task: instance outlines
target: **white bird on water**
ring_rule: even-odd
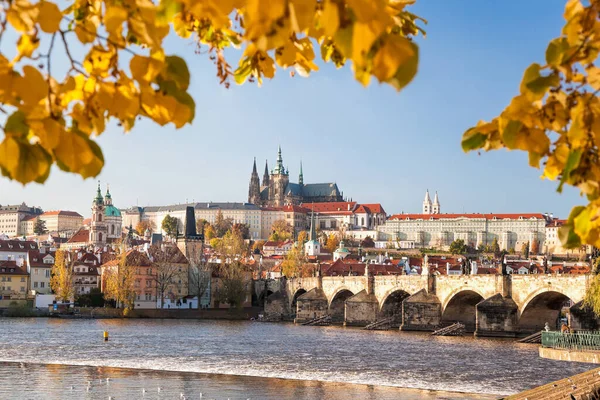
[[[110,380],[110,378],[106,378],[106,379],[107,384]]]
[[[162,391],[161,390],[161,387],[158,387],[158,392]]]
[[[74,386],[71,386],[70,389],[73,390],[74,388]]]

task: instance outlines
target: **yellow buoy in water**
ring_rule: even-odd
[[[109,337],[109,335],[108,331],[104,331],[103,333],[104,341],[108,341]]]

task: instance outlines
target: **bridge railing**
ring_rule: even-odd
[[[541,341],[542,347],[570,350],[593,351],[600,351],[600,332],[594,331],[586,331],[570,333],[563,333],[555,331],[543,331]]]

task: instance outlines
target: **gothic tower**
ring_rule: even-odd
[[[100,187],[100,183],[98,183],[97,194],[93,201],[92,206],[92,218],[89,239],[90,243],[96,246],[100,246],[106,243],[107,236],[107,232],[106,223],[104,219],[104,214],[105,208],[104,199],[102,195]]]
[[[432,212],[432,204],[428,190],[426,192],[425,198],[423,202],[423,214],[431,214]]]
[[[298,184],[301,186],[303,185],[303,177],[302,162],[300,162],[300,171]]]
[[[260,184],[259,177],[257,172],[256,163],[256,159],[254,159],[253,170],[251,176],[249,187],[248,202],[256,205],[260,205]]]
[[[274,168],[270,177],[269,192],[269,205],[272,206],[279,207],[285,205],[285,190],[289,181],[289,175],[284,166],[281,151],[281,147],[279,146],[277,159],[275,168]]]
[[[268,187],[270,183],[269,173],[268,166],[268,161],[266,160],[265,164],[265,168],[263,176],[262,186],[264,187]]]
[[[440,210],[441,206],[439,200],[437,190],[435,193],[434,201],[432,207],[432,213],[435,214],[440,214]]]

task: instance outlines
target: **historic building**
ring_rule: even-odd
[[[92,204],[92,215],[89,232],[89,243],[96,246],[100,246],[113,241],[122,237],[122,217],[120,211],[112,204],[112,197],[108,188],[104,197],[102,195],[99,183],[98,185],[97,192]]]
[[[423,214],[440,214],[441,207],[437,191],[436,190],[435,195],[433,203],[432,203],[429,195],[429,191],[427,190],[425,195],[425,199],[424,199],[422,208],[423,212]]]
[[[280,146],[279,149],[275,167],[269,174],[268,163],[265,164],[265,171],[263,177],[262,185],[261,185],[257,171],[255,159],[249,185],[248,202],[263,207],[280,207],[286,205],[298,205],[303,203],[318,202],[336,202],[343,201],[343,195],[339,190],[336,183],[327,183],[305,184],[301,164],[298,183],[293,183],[289,181],[289,169],[284,166]]]
[[[0,206],[0,234],[4,234],[10,237],[19,236],[24,234],[22,227],[21,221],[30,217],[36,217],[42,214],[42,209],[35,207],[30,207],[23,203],[19,205],[8,205]]]

